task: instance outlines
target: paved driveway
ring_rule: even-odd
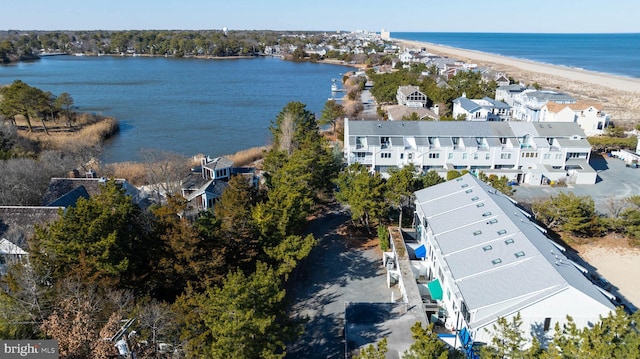
[[[625,166],[625,162],[616,158],[603,157],[599,155],[594,154],[591,159],[590,164],[598,173],[597,183],[592,185],[570,185],[566,187],[534,186],[523,185],[515,187],[516,191],[514,198],[518,201],[525,203],[530,203],[537,199],[545,199],[563,192],[571,192],[579,196],[591,196],[596,204],[597,210],[602,213],[607,213],[607,202],[613,199],[620,200],[633,195],[640,195],[640,169],[629,168]]]
[[[291,317],[306,320],[303,337],[287,347],[287,358],[303,359],[316,358],[344,358],[345,346],[343,330],[344,326],[345,302],[390,302],[391,291],[386,285],[386,272],[382,266],[381,259],[374,246],[367,245],[364,240],[355,239],[348,241],[337,233],[337,229],[349,220],[349,216],[339,211],[334,211],[310,224],[311,230],[319,241],[302,266],[296,277],[297,281],[295,287],[290,289],[294,302],[291,311]]]

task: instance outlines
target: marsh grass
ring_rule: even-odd
[[[66,119],[45,122],[47,129],[46,133],[40,121],[32,121],[33,131],[31,132],[27,131],[26,121],[20,117],[15,120],[18,127],[18,134],[22,137],[38,145],[41,150],[77,150],[83,148],[92,148],[99,147],[105,139],[109,138],[119,131],[119,122],[114,118],[91,114],[84,113],[77,116],[71,127],[68,127]]]
[[[230,159],[234,162],[234,166],[239,167],[251,165],[260,160],[263,159],[265,152],[270,148],[267,146],[263,146],[259,147],[255,147],[244,150],[239,151],[232,155],[224,156]]]

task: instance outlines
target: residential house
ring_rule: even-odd
[[[396,97],[398,104],[408,107],[413,108],[427,107],[428,98],[425,94],[421,92],[417,86],[400,86],[397,91]]]
[[[223,157],[210,158],[209,156],[201,158],[201,165],[192,169],[192,170],[181,182],[181,190],[182,196],[186,198],[190,204],[191,210],[196,211],[202,211],[213,208],[215,202],[222,194],[228,185],[228,181],[232,175],[233,165],[233,161]]]
[[[11,265],[19,263],[28,263],[28,253],[18,246],[3,237],[0,241],[0,276],[6,275],[8,270]]]
[[[503,73],[499,73],[495,75],[494,81],[497,83],[498,87],[511,85],[510,84],[510,81],[508,77],[504,74]]]
[[[503,102],[486,97],[479,99],[468,99],[464,93],[461,97],[457,98],[453,101],[453,117],[456,118],[464,117],[468,121],[507,121],[509,118],[510,110],[510,106]]]
[[[542,106],[549,102],[555,102],[561,104],[571,104],[576,103],[576,100],[572,97],[566,94],[547,90],[541,90],[527,89],[515,95],[513,107],[512,118],[516,120],[535,122],[540,121]]]
[[[100,186],[108,180],[104,178],[51,178],[49,185],[43,197],[41,206],[0,206],[0,235],[14,243],[20,246],[26,246],[27,241],[34,235],[36,225],[42,226],[57,220],[66,208],[75,206],[80,198],[88,199],[100,193]],[[115,179],[116,184],[124,188],[126,194],[131,196],[133,202],[143,208],[149,207],[150,203],[148,199],[124,179]]]
[[[59,178],[55,177],[50,179],[49,185],[43,197],[42,205],[50,207],[74,207],[79,198],[83,198],[88,199],[100,193],[100,186],[105,184],[109,180],[105,177],[99,178]],[[142,208],[147,208],[150,204],[146,197],[125,179],[112,179],[120,188],[124,189],[126,195],[131,196],[133,202]]]
[[[43,226],[60,218],[60,214],[64,207],[24,206],[0,206],[0,237],[5,238],[22,247],[26,248],[28,240],[33,237],[36,225]]]
[[[373,121],[345,119],[344,132],[344,152],[347,164],[358,162],[387,177],[389,169],[412,164],[420,171],[436,170],[444,179],[449,170],[467,170],[475,173],[482,172],[506,177],[515,182],[536,185],[547,184],[553,181],[581,184],[595,184],[597,173],[589,164],[591,148],[582,129],[575,123],[539,123],[517,122],[413,121]]]
[[[519,314],[522,320],[522,329],[542,342],[553,336],[555,324],[567,324],[567,316],[571,316],[578,328],[589,327],[613,311],[615,296],[598,287],[589,279],[587,270],[565,254],[565,249],[548,238],[544,229],[535,224],[530,214],[520,208],[513,200],[489,186],[470,173],[456,179],[415,192],[415,220],[416,242],[410,244],[412,270],[416,279],[424,277],[431,296],[437,298],[439,316],[432,316],[433,322],[440,322],[457,335],[457,344],[470,351],[474,343],[490,343],[493,337],[492,327],[501,316],[509,320]]]
[[[407,107],[402,105],[395,105],[393,106],[387,106],[386,108],[387,114],[389,121],[398,121],[409,118],[414,114],[421,120],[438,120],[439,118],[438,114],[435,111],[425,107],[419,107],[415,108],[411,107]]]
[[[510,107],[514,107],[515,103],[516,97],[528,88],[524,86],[519,84],[510,84],[512,85],[501,86],[497,87],[495,95],[495,99],[507,103]]]
[[[579,124],[587,136],[593,136],[602,135],[605,129],[609,126],[610,120],[610,116],[602,110],[602,105],[585,102],[578,102],[570,104],[562,104],[554,102],[549,102],[542,106],[540,120],[542,122],[574,122]]]

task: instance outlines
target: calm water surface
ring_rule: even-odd
[[[640,78],[640,33],[604,34],[570,34],[528,33],[457,33],[445,32],[435,33],[413,32],[395,32],[391,34],[393,38],[420,41],[485,52],[557,65],[580,68],[587,70],[618,75],[635,78]]]
[[[80,111],[99,113],[117,118],[121,124],[121,132],[105,144],[104,161],[109,162],[140,160],[140,149],[157,148],[188,155],[202,153],[214,156],[228,154],[251,147],[265,145],[270,141],[269,124],[289,101],[298,101],[307,105],[307,109],[319,115],[326,101],[331,95],[330,88],[332,79],[341,77],[341,73],[349,71],[348,67],[325,64],[297,63],[268,58],[225,60],[122,57],[89,57],[60,56],[43,58],[39,61],[0,67],[0,84],[7,84],[19,79],[30,85],[58,95],[63,92],[69,92]]]

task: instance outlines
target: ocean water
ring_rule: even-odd
[[[331,95],[332,80],[353,68],[338,65],[291,62],[273,58],[237,59],[222,60],[131,57],[98,57],[54,56],[31,62],[24,62],[8,66],[0,66],[0,84],[9,84],[18,79],[30,85],[57,95],[68,91],[80,111],[98,113],[117,118],[121,125],[121,132],[105,143],[103,158],[104,162],[141,161],[141,150],[152,148],[165,150],[189,156],[201,153],[213,156],[229,154],[245,149],[268,144],[271,137],[268,127],[287,102],[298,101],[306,104],[308,109],[319,116],[326,101]]]
[[[640,78],[640,33],[612,34],[555,34],[507,33],[452,33],[392,32],[392,38],[427,42],[460,48],[469,49],[516,58],[526,59],[539,62],[577,68],[592,71],[612,74],[635,78]]]

